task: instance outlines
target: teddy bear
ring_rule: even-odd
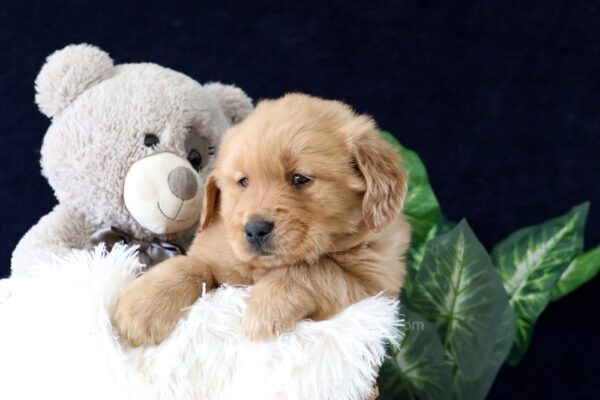
[[[59,203],[25,234],[13,252],[11,269],[12,276],[31,276],[40,272],[37,266],[56,256],[64,256],[74,249],[88,250],[103,242],[109,249],[118,242],[137,246],[139,258],[143,265],[150,266],[172,256],[185,253],[197,229],[202,203],[203,184],[210,170],[221,136],[227,128],[244,118],[252,109],[252,101],[242,90],[234,86],[216,83],[202,85],[184,74],[152,63],[115,64],[107,53],[90,44],[68,45],[48,57],[35,82],[36,102],[41,112],[51,119],[41,150],[41,167]]]

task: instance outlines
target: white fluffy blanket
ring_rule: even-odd
[[[39,275],[29,278],[13,278],[0,281],[0,400],[23,399],[175,399],[179,400],[272,399],[364,399],[370,394],[375,377],[374,368],[382,363],[387,343],[398,341],[397,303],[382,297],[369,298],[349,308],[330,320],[321,322],[303,321],[295,331],[270,342],[256,343],[247,341],[239,326],[248,288],[225,287],[203,297],[190,307],[188,316],[181,320],[172,336],[159,346],[131,349],[119,342],[109,320],[117,295],[134,277],[139,266],[132,249],[117,247],[108,255],[97,249],[94,253],[75,252],[66,258],[41,265]]]

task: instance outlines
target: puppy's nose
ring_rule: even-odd
[[[252,246],[257,248],[265,246],[269,241],[271,237],[271,233],[273,229],[273,223],[264,219],[254,219],[245,224],[244,229],[246,236],[247,242]]]
[[[193,198],[197,192],[198,188],[196,177],[192,171],[188,168],[180,166],[172,170],[169,174],[167,179],[171,192],[177,197],[185,201]]]

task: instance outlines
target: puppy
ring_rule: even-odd
[[[399,156],[380,137],[372,118],[356,114],[345,104],[299,94],[289,94],[280,99],[261,101],[253,113],[226,133],[218,155],[215,169],[206,182],[200,229],[187,255],[173,258],[158,265],[132,283],[119,297],[113,321],[120,334],[134,346],[159,343],[173,330],[184,309],[197,301],[204,286],[208,289],[224,284],[252,285],[242,323],[245,333],[253,340],[267,339],[293,329],[298,321],[307,318],[318,320],[326,319],[355,302],[381,292],[390,297],[398,296],[403,280],[405,268],[403,256],[410,239],[409,227],[400,214],[408,179],[401,168]]]

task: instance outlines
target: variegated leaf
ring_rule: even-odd
[[[418,269],[422,262],[424,257],[427,243],[434,238],[451,230],[456,224],[445,219],[442,215],[439,220],[428,232],[424,241],[420,242],[412,242],[406,254],[406,260],[408,268],[408,272],[405,281],[402,293],[402,299],[404,303],[410,305],[411,294]]]
[[[476,379],[487,367],[495,345],[496,333],[500,324],[506,297],[500,278],[492,265],[490,257],[474,235],[465,220],[448,233],[437,237],[428,243],[422,264],[417,274],[410,300],[411,305],[428,320],[435,324],[449,360],[466,380]]]
[[[403,212],[411,226],[412,230],[412,238],[413,242],[424,242],[428,232],[437,222],[441,214],[439,204],[435,195],[429,183],[427,172],[424,165],[417,154],[403,146],[388,132],[382,131],[381,135],[404,159],[404,166],[408,175],[408,190],[404,204]]]
[[[485,399],[501,366],[509,353],[516,334],[516,318],[506,296],[500,318],[500,323],[497,329],[495,343],[487,366],[483,368],[480,375],[474,379],[465,379],[460,371],[456,371],[454,382],[454,393],[453,397],[458,400],[469,399]]]
[[[597,247],[582,254],[572,261],[563,273],[551,293],[551,301],[555,301],[565,296],[596,276],[600,270],[600,246]]]
[[[408,189],[403,209],[403,213],[411,226],[411,244],[406,256],[407,264],[407,276],[402,296],[406,304],[410,303],[409,299],[415,277],[424,255],[426,243],[444,230],[448,230],[448,223],[443,219],[437,199],[429,183],[426,168],[417,154],[401,145],[390,132],[382,131],[381,135],[404,159],[403,167],[408,173]]]
[[[412,243],[407,255],[407,262],[414,267],[415,270],[418,270],[418,266],[420,266],[423,260],[425,253],[426,245],[429,241],[438,236],[448,232],[457,224],[448,220],[443,216],[440,217],[437,223],[431,227],[423,242]]]
[[[535,322],[548,303],[551,291],[560,277],[572,260],[580,254],[583,244],[583,231],[589,205],[586,203],[573,209],[565,215],[538,225],[519,230],[497,245],[492,252],[493,261],[501,276],[517,319],[517,333],[514,344],[508,359],[509,364],[517,364],[528,348]]]
[[[449,399],[451,394],[450,388],[452,384],[451,375],[451,366],[447,361],[435,326],[416,313],[404,307],[404,311],[406,323],[405,328],[405,337],[399,350],[393,351],[381,368],[379,378],[380,400],[411,399]]]

